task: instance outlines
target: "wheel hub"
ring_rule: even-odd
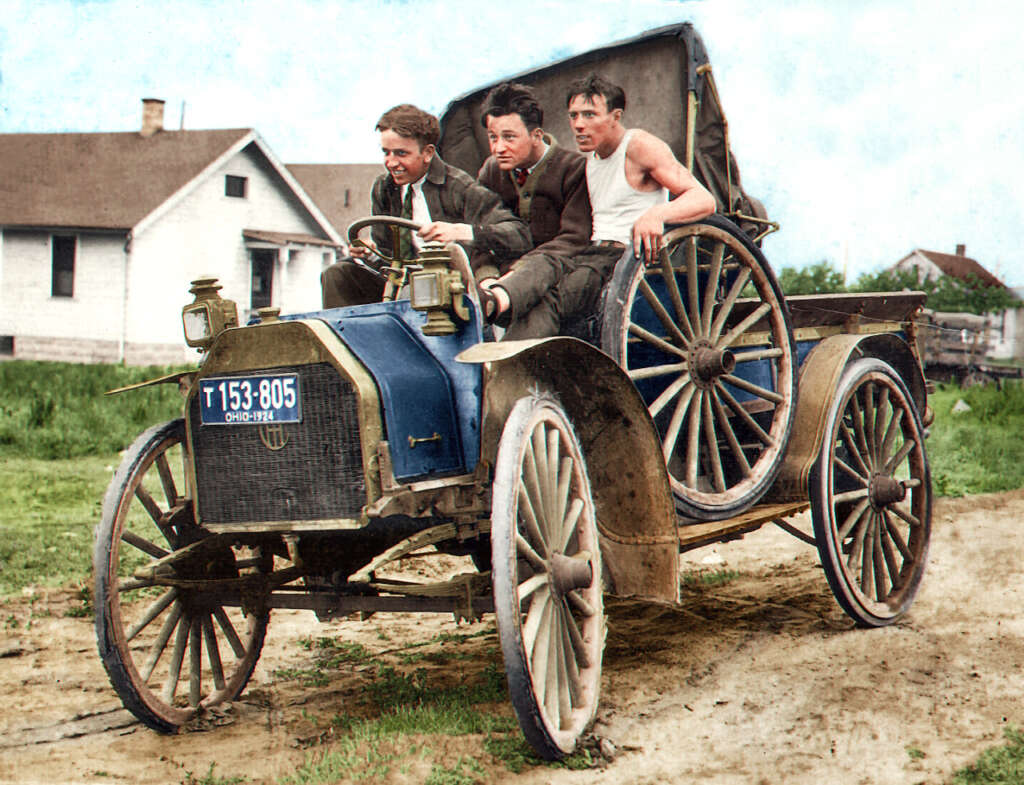
[[[717,349],[708,342],[703,340],[694,343],[691,347],[688,358],[689,366],[691,370],[691,377],[698,386],[705,388],[710,387],[718,377],[734,372],[736,362],[734,354],[730,351]]]
[[[555,591],[562,595],[574,590],[588,588],[593,580],[593,572],[590,555],[586,552],[581,552],[576,557],[569,557],[562,554],[553,554],[549,560],[549,571]]]
[[[872,476],[869,485],[869,497],[873,506],[880,509],[897,502],[903,501],[906,496],[906,488],[903,483],[888,475],[878,473]]]

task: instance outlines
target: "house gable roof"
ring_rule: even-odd
[[[344,233],[352,220],[370,214],[369,194],[374,180],[385,170],[379,164],[287,164],[286,167],[323,212],[325,216],[339,233]],[[346,205],[346,190],[349,196]]]
[[[921,249],[916,249],[914,253],[919,254],[939,268],[945,275],[966,281],[972,276],[976,277],[983,285],[1006,288],[1004,283],[978,263],[975,259],[961,255],[949,254]]]
[[[111,229],[130,230],[230,150],[254,134],[249,128],[193,131],[162,131],[146,138],[135,132],[107,133],[0,134],[0,225]]]

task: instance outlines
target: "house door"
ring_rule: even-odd
[[[251,254],[252,277],[251,282],[251,310],[272,305],[272,294],[274,263],[277,257],[277,250],[259,249],[252,249]]]

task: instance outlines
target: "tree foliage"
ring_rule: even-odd
[[[983,314],[1022,306],[1021,302],[1012,296],[1007,288],[996,286],[986,286],[976,275],[964,280],[945,275],[936,280],[920,279],[916,270],[885,270],[861,274],[853,284],[848,286],[844,283],[843,276],[827,259],[801,269],[785,267],[780,270],[778,278],[783,291],[788,295],[854,292],[878,292],[912,290],[920,290],[928,293],[927,307],[935,311]]]

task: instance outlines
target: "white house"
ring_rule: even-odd
[[[261,306],[274,305],[287,312],[317,309],[320,304],[319,272],[333,260],[342,238],[289,171],[253,129],[167,131],[163,127],[163,101],[145,99],[141,132],[113,133],[0,134],[0,354],[27,359],[51,359],[138,364],[183,362],[195,358],[183,341],[180,308],[190,300],[189,281],[206,274],[220,278],[222,296],[237,301],[241,320]]]

